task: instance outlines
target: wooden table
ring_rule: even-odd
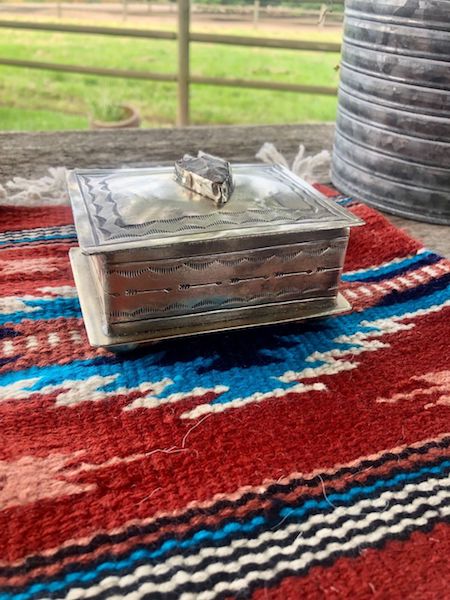
[[[0,133],[0,184],[15,176],[40,177],[52,166],[79,167],[104,167],[139,166],[170,163],[187,151],[193,153],[200,149],[220,155],[233,161],[250,162],[255,161],[255,154],[264,142],[272,142],[289,159],[293,158],[300,143],[304,144],[308,153],[315,153],[325,148],[331,150],[334,128],[332,124],[304,124],[300,125],[197,127],[174,129],[159,129],[141,130],[32,133]],[[422,240],[426,246],[445,256],[450,256],[450,228],[422,223],[389,215],[390,220],[415,237]]]

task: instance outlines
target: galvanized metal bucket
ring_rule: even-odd
[[[388,212],[433,223],[450,224],[450,0],[346,0],[346,6],[339,95],[339,104],[332,167],[332,181],[340,189]]]

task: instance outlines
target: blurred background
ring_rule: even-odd
[[[337,103],[336,90],[338,79],[339,50],[342,34],[343,2],[306,2],[298,0],[198,0],[190,4],[189,60],[180,59],[177,39],[187,31],[178,1],[112,3],[93,0],[86,2],[22,1],[0,2],[0,130],[63,130],[128,125],[147,127],[173,126],[177,124],[265,124],[334,121]],[[189,110],[180,113],[180,77],[189,83]]]

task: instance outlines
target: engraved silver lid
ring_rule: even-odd
[[[277,165],[232,164],[234,189],[228,202],[220,206],[176,183],[172,167],[139,168],[115,170],[98,169],[74,170],[68,174],[68,185],[80,247],[84,253],[92,254],[142,248],[149,248],[211,240],[238,240],[250,236],[330,230],[362,224],[362,221],[332,200],[328,199],[284,167]]]

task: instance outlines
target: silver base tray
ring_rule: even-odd
[[[349,302],[339,293],[336,298],[317,298],[309,300],[294,301],[235,309],[226,309],[195,314],[178,316],[154,320],[154,327],[148,331],[125,335],[108,335],[103,329],[103,316],[88,258],[79,248],[71,248],[70,259],[88,338],[91,345],[95,347],[103,347],[118,351],[131,350],[141,344],[146,344],[172,338],[219,332],[259,326],[300,321],[344,313],[351,309]]]

